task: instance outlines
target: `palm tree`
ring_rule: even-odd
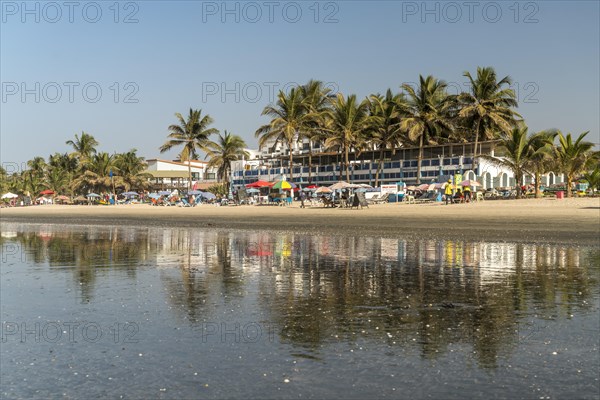
[[[179,125],[170,125],[168,128],[170,132],[168,136],[169,140],[160,147],[160,152],[163,153],[176,146],[183,146],[179,156],[181,160],[188,162],[188,189],[191,190],[192,181],[191,166],[191,160],[197,159],[197,149],[204,150],[209,140],[210,135],[218,133],[217,129],[208,127],[213,123],[213,119],[209,115],[201,116],[201,110],[194,110],[190,108],[187,120],[179,113],[174,114],[179,121]]]
[[[529,163],[528,168],[534,173],[535,197],[539,199],[542,195],[540,189],[540,179],[541,175],[551,170],[553,166],[553,160],[552,156],[553,150],[553,141],[556,134],[554,131],[543,131],[534,135],[530,141],[531,149],[530,147]]]
[[[447,84],[443,80],[438,80],[431,76],[424,78],[420,76],[419,88],[416,92],[409,84],[403,84],[402,88],[408,95],[408,100],[406,106],[401,106],[400,109],[405,115],[400,124],[400,128],[407,134],[409,140],[414,143],[418,143],[419,149],[417,161],[417,173],[416,182],[420,184],[421,174],[421,164],[423,156],[423,146],[427,143],[436,142],[443,132],[451,132],[453,128],[446,114],[450,103],[446,91]]]
[[[567,187],[566,186],[567,197],[572,197],[572,191],[571,185],[577,174],[584,172],[589,165],[589,161],[593,159],[594,155],[593,150],[593,143],[584,141],[583,140],[589,131],[581,134],[574,142],[570,133],[565,136],[559,131],[557,132],[558,144],[555,148],[554,157],[559,171],[565,175]]]
[[[58,167],[54,167],[49,170],[46,177],[45,181],[43,184],[46,188],[51,190],[57,193],[63,193],[69,189],[69,185],[71,181],[71,176],[62,169]]]
[[[481,155],[481,158],[485,159],[498,166],[510,169],[513,173],[516,180],[517,198],[521,198],[521,187],[520,182],[524,173],[528,172],[532,162],[532,158],[536,157],[536,151],[542,151],[534,145],[544,141],[543,136],[547,133],[541,132],[528,137],[528,128],[523,125],[511,130],[510,134],[503,134],[500,139],[499,147],[502,157],[498,157],[486,155]]]
[[[44,158],[39,156],[35,156],[32,160],[27,161],[27,165],[32,173],[36,175],[39,179],[43,179],[45,175],[48,166],[46,163]]]
[[[224,135],[218,135],[218,142],[208,142],[206,150],[206,158],[210,158],[207,166],[208,168],[215,167],[217,168],[217,175],[220,180],[224,181],[227,192],[229,192],[229,178],[231,174],[231,163],[242,159],[245,157],[249,157],[249,153],[245,150],[246,144],[244,140],[239,135],[232,135],[225,130]]]
[[[330,88],[325,87],[322,81],[315,80],[311,80],[307,83],[299,88],[306,106],[308,115],[306,129],[299,133],[300,139],[304,138],[308,140],[309,147],[308,152],[308,162],[309,166],[308,181],[312,183],[312,147],[314,141],[320,141],[324,140],[327,121],[327,114],[331,107],[332,101],[335,97]]]
[[[119,176],[113,176],[111,179],[111,171],[116,171],[115,157],[105,152],[101,152],[96,154],[86,163],[84,172],[73,181],[75,186],[85,190],[94,190],[107,192],[112,191],[111,188],[113,185],[118,186],[123,186],[123,179]]]
[[[375,177],[375,186],[379,186],[379,175],[382,169],[384,158],[384,153],[386,149],[391,149],[394,155],[396,148],[400,146],[403,138],[403,133],[400,127],[400,122],[401,108],[406,106],[406,101],[403,94],[393,94],[388,88],[385,97],[378,94],[370,96],[370,112],[373,117],[373,123],[369,130],[369,141],[375,145],[380,150],[378,166]]]
[[[582,175],[582,178],[586,181],[587,181],[592,192],[592,196],[596,195],[595,194],[595,192],[600,186],[600,167],[597,163],[595,167],[595,168]]]
[[[351,95],[346,98],[341,94],[338,94],[333,104],[333,108],[329,114],[330,124],[328,128],[329,135],[325,141],[325,146],[329,148],[334,147],[338,147],[343,155],[346,173],[346,180],[350,182],[349,163],[349,152],[351,148],[360,148],[370,124],[373,119],[369,114],[369,104],[368,99],[358,103],[355,95]]]
[[[96,153],[96,149],[95,147],[99,144],[93,136],[86,133],[82,132],[80,139],[76,133],[75,140],[69,140],[65,143],[72,146],[74,150],[73,154],[78,158],[80,165],[84,164],[89,161],[92,155]]]
[[[115,155],[114,164],[119,175],[122,179],[125,190],[136,189],[147,189],[150,185],[149,179],[153,176],[145,171],[147,167],[144,157],[137,157],[137,149],[132,149],[125,153],[120,153]]]
[[[262,126],[255,132],[255,136],[259,138],[259,147],[263,147],[270,141],[274,141],[274,146],[279,142],[287,144],[289,152],[289,169],[290,181],[293,181],[293,145],[298,139],[300,133],[309,130],[311,117],[308,112],[308,109],[301,90],[297,88],[292,88],[287,94],[279,90],[275,106],[269,105],[264,108],[261,115],[266,115],[272,118],[270,123]]]
[[[469,140],[474,140],[473,157],[473,167],[475,171],[476,165],[477,149],[479,140],[492,140],[501,132],[508,134],[515,125],[515,117],[521,117],[511,108],[518,106],[515,91],[509,88],[512,83],[511,77],[507,76],[498,81],[495,70],[491,67],[478,67],[476,79],[467,71],[462,74],[470,80],[470,93],[464,92],[457,96],[459,110],[458,117],[462,120],[462,124],[471,132]]]

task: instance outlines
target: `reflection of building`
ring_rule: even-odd
[[[483,159],[473,163],[473,143],[459,143],[424,147],[421,168],[421,183],[436,182],[443,176],[461,174],[464,180],[468,179],[480,181],[484,189],[515,186],[516,180],[510,170],[498,167]],[[305,140],[295,144],[293,150],[293,174],[295,183],[309,183],[309,161],[312,165],[310,183],[329,185],[341,179],[345,180],[345,168],[342,155],[337,152],[326,150],[318,143],[310,144]],[[259,180],[272,181],[283,175],[290,177],[289,160],[289,151],[285,145],[268,143],[259,150],[250,150],[251,156],[246,160],[232,163],[233,184],[238,186]],[[400,147],[393,152],[389,149],[384,152],[383,169],[379,176],[379,182],[384,184],[402,181],[410,184],[416,182],[418,147]],[[375,149],[367,149],[359,153],[351,152],[349,157],[351,181],[357,183],[366,183],[373,184],[379,164],[380,152]],[[496,141],[481,142],[481,154],[499,156]],[[541,185],[547,185],[563,182],[562,176],[551,173],[542,176]],[[525,176],[520,179],[521,185],[533,182],[532,176]]]
[[[153,189],[182,189],[188,187],[189,172],[187,161],[172,161],[157,159],[147,160],[148,167],[146,172],[152,175]],[[213,168],[207,168],[207,162],[195,160],[189,162],[191,169],[192,180],[193,184],[197,184],[197,189],[204,189],[209,186],[216,183],[216,170]]]

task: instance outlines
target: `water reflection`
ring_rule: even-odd
[[[320,236],[288,233],[207,231],[180,229],[101,227],[69,228],[54,226],[4,225],[1,239],[3,267],[21,262],[41,274],[66,272],[82,303],[95,303],[95,286],[112,284],[115,279],[131,283],[124,288],[133,288],[142,271],[158,271],[162,286],[154,294],[165,298],[171,314],[180,324],[195,327],[204,322],[227,320],[228,310],[235,307],[273,326],[280,342],[292,345],[306,356],[319,359],[324,347],[341,343],[361,345],[367,343],[385,348],[389,356],[415,349],[423,359],[435,359],[464,345],[470,350],[482,368],[496,368],[499,360],[515,352],[520,343],[535,336],[538,320],[569,319],[573,314],[591,312],[593,303],[598,301],[599,257],[596,249],[541,244],[393,239],[355,236]]]

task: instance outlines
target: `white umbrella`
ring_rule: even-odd
[[[334,190],[338,190],[347,188],[354,187],[353,185],[344,181],[339,181],[334,184],[330,186],[329,185],[329,189]]]
[[[89,193],[91,194],[87,194],[86,197],[91,198],[95,197],[96,198],[102,197],[101,196],[95,193]]]
[[[9,192],[1,196],[1,199],[11,199],[19,197],[17,196],[19,195]]]
[[[333,190],[327,187],[320,187],[315,190],[315,193],[331,193],[332,191]]]

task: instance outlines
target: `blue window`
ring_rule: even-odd
[[[410,166],[413,167],[417,167],[417,163],[419,162],[416,161],[411,161]]]
[[[438,159],[434,159],[432,160],[431,161],[431,166],[439,166],[440,164],[440,160]]]
[[[399,162],[393,162],[392,164],[392,168],[400,168],[400,164],[402,163]]]
[[[422,166],[430,166],[430,160],[422,160]]]
[[[451,164],[451,160],[449,159],[444,159],[443,164],[444,165],[446,166]]]
[[[386,169],[391,168],[391,163],[389,162],[385,162],[384,164],[384,168]]]
[[[404,161],[403,163],[403,167],[410,167],[410,163],[411,165],[410,161]]]
[[[459,164],[459,158],[453,158],[452,160],[452,164],[457,165]]]

